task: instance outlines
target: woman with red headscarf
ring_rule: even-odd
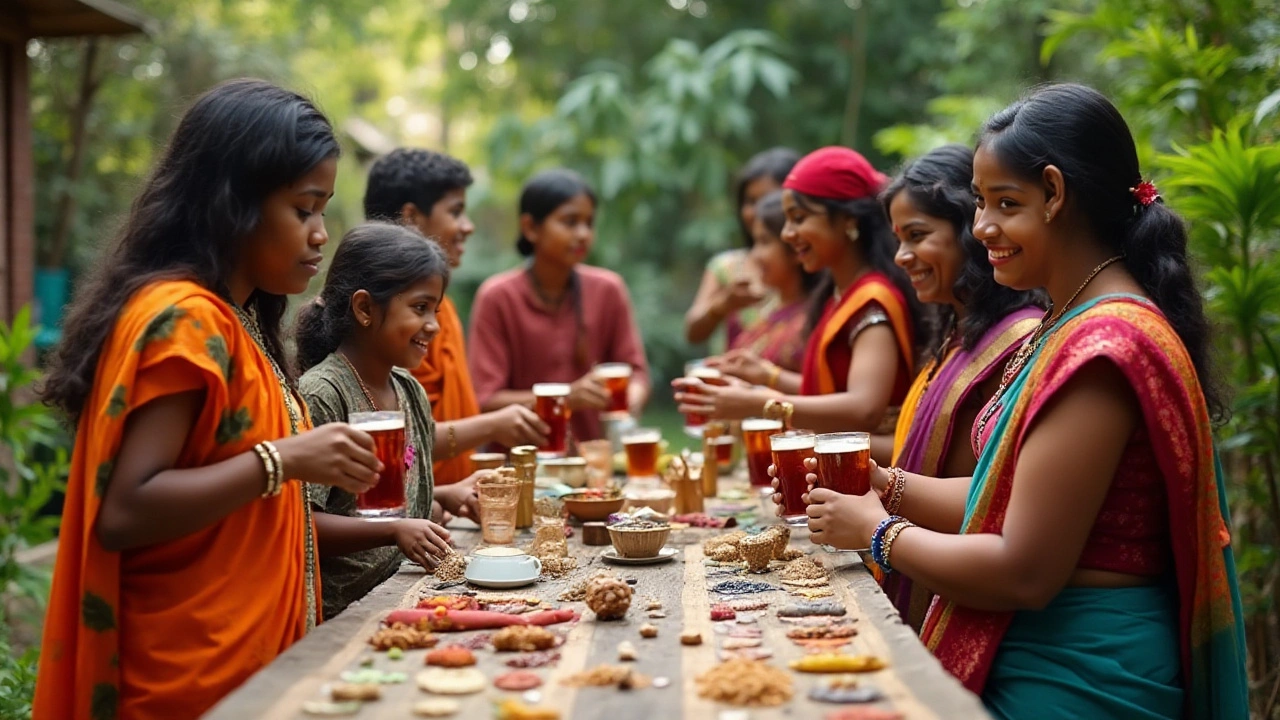
[[[771,390],[704,386],[690,393],[684,380],[676,380],[681,412],[701,413],[720,420],[770,415],[816,431],[869,431],[887,435],[877,444],[887,456],[897,413],[912,379],[914,344],[914,296],[902,271],[894,264],[895,240],[876,197],[886,179],[859,153],[844,147],[826,147],[809,154],[796,165],[783,183],[783,202],[786,221],[781,238],[795,249],[798,260],[807,272],[825,271],[826,276],[815,292],[807,323],[808,341],[800,374],[769,368]],[[761,369],[748,365],[760,361],[748,355],[726,358],[720,369],[736,377],[757,377]]]

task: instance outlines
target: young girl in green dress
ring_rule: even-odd
[[[389,522],[356,517],[356,495],[326,486],[308,485],[308,495],[316,513],[325,618],[330,618],[392,576],[405,557],[430,569],[449,548],[449,532],[431,520],[433,499],[451,514],[475,517],[474,482],[464,481],[433,492],[432,457],[434,426],[428,396],[407,369],[418,366],[439,329],[436,314],[448,281],[449,265],[441,250],[412,229],[385,223],[367,223],[348,231],[335,254],[320,296],[300,311],[296,329],[298,361],[305,372],[298,383],[315,423],[345,422],[352,413],[380,410],[401,411],[405,417],[406,516]]]

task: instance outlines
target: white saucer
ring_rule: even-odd
[[[601,558],[606,561],[617,564],[626,565],[646,565],[663,563],[671,560],[678,554],[678,550],[674,548],[664,547],[659,552],[657,556],[646,558],[629,558],[620,556],[614,548],[608,548],[601,553]]]
[[[537,581],[538,575],[526,576],[528,577],[496,579],[498,578],[480,578],[467,575],[465,579],[471,584],[482,587],[497,589],[506,589],[517,588],[529,585]]]

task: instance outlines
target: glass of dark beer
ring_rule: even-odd
[[[661,437],[661,430],[654,428],[635,428],[624,433],[620,439],[626,453],[628,478],[650,478],[657,477],[657,462]]]
[[[532,389],[535,397],[535,412],[544,423],[550,428],[547,444],[538,450],[538,458],[543,459],[564,457],[567,452],[567,440],[570,411],[568,404],[568,397],[571,391],[570,385],[561,383],[540,383],[534,385]]]
[[[870,489],[870,434],[865,432],[842,432],[816,435],[814,452],[818,462],[817,485],[842,494],[855,495],[865,495]]]
[[[609,404],[602,413],[602,417],[609,418],[622,418],[630,415],[627,396],[633,369],[629,363],[602,363],[596,365],[593,369],[594,376],[604,387],[609,396]]]
[[[684,392],[696,395],[700,392],[699,388],[704,385],[725,386],[729,384],[720,370],[702,365],[698,365],[690,367],[685,377]],[[685,417],[685,433],[692,437],[702,437],[704,427],[709,420],[706,416],[695,413],[687,413]]]
[[[366,432],[373,438],[375,445],[375,454],[384,466],[376,486],[356,496],[357,514],[367,517],[398,517],[404,515],[406,495],[405,490],[406,457],[405,444],[405,422],[403,413],[398,411],[353,412],[347,420],[353,428]]]
[[[772,461],[770,437],[783,431],[782,421],[763,418],[749,418],[742,421],[742,434],[750,484],[755,487],[767,488],[771,486],[771,479],[766,471]]]
[[[812,431],[802,430],[791,430],[769,436],[773,461],[779,482],[779,488],[783,497],[783,518],[790,525],[803,525],[807,523],[806,504],[803,497],[807,490],[805,459],[813,457],[815,444],[815,435]]]

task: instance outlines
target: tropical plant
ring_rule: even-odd
[[[1204,276],[1210,309],[1224,331],[1218,335],[1224,370],[1235,391],[1234,415],[1222,433],[1225,464],[1231,474],[1238,571],[1243,588],[1253,680],[1262,691],[1254,695],[1262,717],[1269,717],[1275,706],[1275,688],[1280,687],[1280,642],[1276,636],[1274,599],[1280,582],[1280,314],[1280,146],[1253,143],[1249,116],[1241,116],[1214,132],[1208,141],[1177,148],[1177,152],[1161,156],[1158,164],[1169,173],[1162,183],[1173,205],[1191,222],[1194,249],[1206,268]]]
[[[22,621],[27,628],[36,626],[48,595],[49,573],[18,562],[18,551],[53,539],[60,518],[39,513],[55,494],[64,490],[68,462],[59,437],[61,430],[52,410],[33,398],[32,386],[40,374],[29,365],[37,329],[30,324],[30,309],[23,307],[10,325],[0,322],[0,718],[29,717],[29,699],[33,688],[36,654],[34,647],[21,652],[10,648],[15,621]],[[40,454],[51,456],[46,460],[38,459]]]
[[[695,287],[704,259],[738,231],[728,190],[732,175],[742,158],[737,148],[749,146],[755,129],[753,103],[785,101],[797,76],[776,36],[756,29],[732,32],[703,49],[685,40],[672,40],[636,74],[618,65],[606,65],[570,82],[551,115],[527,124],[513,115],[500,120],[490,138],[491,163],[506,176],[524,177],[550,162],[583,169],[601,194],[601,212],[594,261],[621,270],[632,288],[645,288],[636,298],[636,311],[651,362],[674,371],[688,354],[682,339],[680,320],[689,297],[680,288]]]

